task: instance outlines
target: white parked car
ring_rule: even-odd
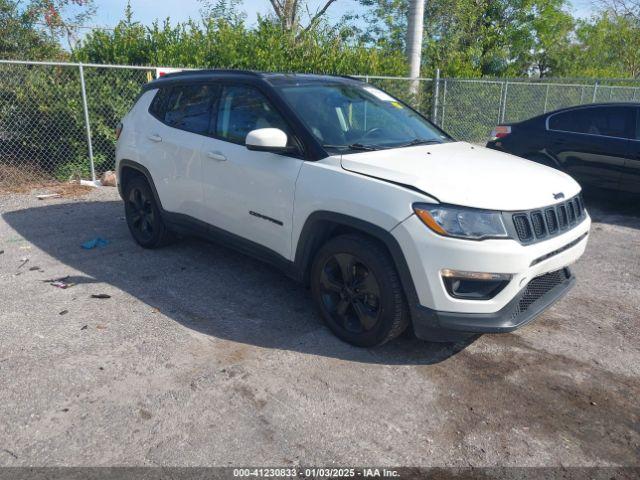
[[[454,140],[404,103],[358,80],[343,77],[226,71],[198,71],[171,74],[148,84],[120,127],[116,153],[119,186],[131,234],[139,244],[150,249],[162,245],[174,234],[192,233],[219,241],[278,266],[289,275],[309,286],[322,318],[338,338],[365,347],[380,345],[411,327],[419,339],[449,342],[479,333],[508,332],[526,324],[566,293],[576,280],[567,267],[584,254],[590,223],[577,183],[564,173],[517,157]]]

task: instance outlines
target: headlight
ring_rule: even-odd
[[[461,207],[424,204],[415,204],[413,207],[416,214],[430,229],[439,234],[445,236],[469,239],[500,238],[508,238],[509,236],[504,225],[501,212],[479,210]]]

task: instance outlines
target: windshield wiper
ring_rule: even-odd
[[[433,139],[425,139],[417,138],[415,139],[405,143],[393,146],[393,148],[399,148],[411,146],[421,145],[434,144],[438,144],[443,143],[439,140]]]
[[[399,148],[418,145],[436,144],[443,143],[439,140],[433,139],[425,139],[417,138],[405,143],[397,145],[366,145],[359,143],[355,143],[348,145],[332,145],[326,144],[322,147],[331,148],[344,149],[364,151],[373,151],[377,150]]]
[[[358,143],[354,143],[349,145],[336,145],[324,144],[323,147],[328,148],[348,149],[352,150],[369,151],[373,151],[377,150],[382,147],[370,145],[366,145]]]

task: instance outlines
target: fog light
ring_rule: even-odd
[[[487,300],[496,296],[508,284],[512,277],[512,274],[492,273],[462,271],[447,269],[443,269],[441,273],[445,287],[449,295],[455,298],[474,300]]]

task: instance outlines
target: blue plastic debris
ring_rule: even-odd
[[[81,245],[82,248],[87,250],[97,248],[95,247],[99,247],[101,248],[107,246],[109,243],[109,241],[100,237],[97,237],[93,239],[88,241]]]

